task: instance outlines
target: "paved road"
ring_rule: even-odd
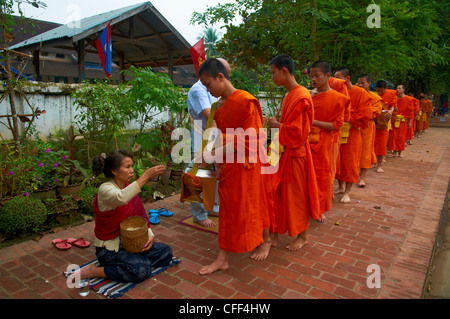
[[[438,232],[441,215],[450,179],[450,139],[449,128],[430,128],[422,138],[416,140],[404,152],[405,158],[387,158],[384,175],[369,170],[366,188],[353,187],[352,202],[346,205],[338,203],[339,196],[334,200],[332,209],[328,214],[329,221],[323,225],[312,220],[309,232],[309,245],[296,252],[290,252],[283,248],[290,240],[287,235],[280,236],[280,246],[271,250],[270,256],[265,261],[257,262],[250,259],[247,254],[231,254],[229,269],[209,276],[199,276],[197,270],[215,259],[218,247],[217,235],[196,230],[177,222],[190,214],[190,205],[180,203],[177,196],[146,205],[147,209],[165,207],[174,213],[173,217],[164,219],[153,229],[158,241],[169,244],[177,256],[182,257],[182,262],[155,277],[145,281],[127,293],[123,298],[139,299],[150,298],[175,299],[235,298],[270,299],[322,299],[326,298],[347,299],[421,299],[426,285],[430,285],[427,278]],[[61,273],[70,264],[81,264],[94,258],[94,248],[82,249],[74,247],[67,251],[58,251],[51,244],[52,239],[74,237],[93,238],[93,223],[85,224],[43,237],[38,241],[31,241],[0,249],[0,298],[20,299],[25,298],[66,299],[80,299],[77,291],[68,288]],[[368,288],[367,281],[370,274],[372,283],[376,283],[377,273],[367,268],[372,265],[380,269],[380,288]],[[87,298],[91,299],[104,298],[91,292]],[[446,266],[442,273],[448,278],[450,267]],[[435,267],[433,278],[439,278]],[[435,288],[435,281],[431,280],[431,287]],[[437,297],[438,291],[430,290]]]

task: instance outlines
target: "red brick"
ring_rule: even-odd
[[[203,288],[207,289],[215,294],[216,294],[225,298],[229,298],[236,292],[232,289],[228,288],[228,287],[218,283],[211,280],[208,280],[199,286]]]

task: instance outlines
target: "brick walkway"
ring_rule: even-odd
[[[430,128],[422,138],[414,140],[404,153],[405,159],[387,158],[384,174],[377,174],[372,170],[368,173],[367,188],[361,189],[355,185],[352,192],[352,202],[346,205],[340,204],[335,198],[332,209],[328,214],[329,222],[322,224],[312,221],[309,233],[309,245],[297,252],[289,252],[283,248],[290,238],[286,235],[280,237],[280,246],[272,250],[266,261],[256,262],[250,259],[247,254],[231,254],[229,269],[209,276],[201,276],[196,273],[201,267],[213,261],[217,252],[217,236],[181,225],[177,221],[190,215],[189,204],[181,204],[176,196],[146,206],[147,209],[165,207],[174,213],[174,217],[162,219],[161,224],[153,228],[157,240],[171,245],[176,256],[183,258],[180,264],[138,285],[122,298],[140,299],[149,298],[178,299],[229,298],[282,298],[286,299],[309,298],[397,298],[421,298],[449,180],[450,168],[450,130],[443,128]],[[50,243],[54,238],[82,237],[93,239],[93,223],[86,224],[43,237],[38,242],[31,241],[0,249],[0,299],[43,298],[47,299],[80,298],[76,290],[67,288],[65,278],[60,274],[70,264],[82,264],[95,258],[93,246],[85,250],[74,247],[67,251],[59,251]],[[368,289],[366,282],[368,276],[367,267],[372,264],[378,265],[381,270],[381,288]],[[104,298],[91,291],[87,298]]]

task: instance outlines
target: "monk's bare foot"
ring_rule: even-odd
[[[403,158],[404,156],[403,155],[399,153],[398,156],[399,158]]]
[[[351,202],[350,196],[348,194],[344,194],[344,196],[340,199],[340,203],[346,204]]]
[[[270,251],[271,245],[271,241],[267,242],[265,242],[260,245],[256,248],[254,252],[250,257],[252,259],[258,261],[265,260],[267,257]]]
[[[382,163],[386,163],[387,162],[384,156],[382,162]]]
[[[293,241],[288,245],[285,247],[289,250],[294,251],[300,250],[303,247],[308,244],[308,242],[305,235],[301,234],[299,235],[298,235],[294,241]]]
[[[364,180],[362,179],[361,179],[358,185],[360,185],[358,186],[362,188],[366,186],[366,184]]]
[[[320,215],[322,216],[318,219],[316,220],[321,223],[326,223],[324,222],[328,221],[328,218],[324,215]]]
[[[378,167],[376,171],[378,173],[384,173],[384,169],[383,171],[382,167]]]
[[[228,269],[228,258],[224,258],[218,257],[213,263],[207,266],[202,267],[199,271],[199,274],[202,275],[208,275],[213,273],[219,270],[224,270]]]
[[[344,188],[338,188],[334,193],[334,195],[336,195],[344,193],[345,189],[344,191]]]
[[[276,233],[272,233],[270,234],[271,240],[271,246],[273,247],[277,247],[278,245],[278,234]]]
[[[197,223],[204,227],[209,227],[207,228],[215,227],[216,225],[211,219],[207,218],[205,220],[197,221]]]

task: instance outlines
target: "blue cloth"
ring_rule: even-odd
[[[96,247],[96,255],[100,264],[104,269],[105,275],[110,279],[119,282],[131,282],[138,283],[143,281],[152,275],[152,267],[163,267],[169,265],[172,259],[173,255],[171,248],[165,244],[154,242],[152,247],[149,251],[134,254],[127,252],[120,248],[118,252],[108,250],[103,247]]]
[[[196,123],[201,123],[201,127],[204,132],[206,126],[207,120],[203,117],[202,111],[206,109],[211,108],[212,103],[216,102],[218,100],[210,94],[205,86],[200,82],[202,81],[197,81],[191,88],[188,93],[187,102],[189,111],[192,117]],[[201,145],[202,138],[201,134],[196,133],[193,128],[191,132],[192,142],[192,148],[193,156],[195,157],[199,150]]]

